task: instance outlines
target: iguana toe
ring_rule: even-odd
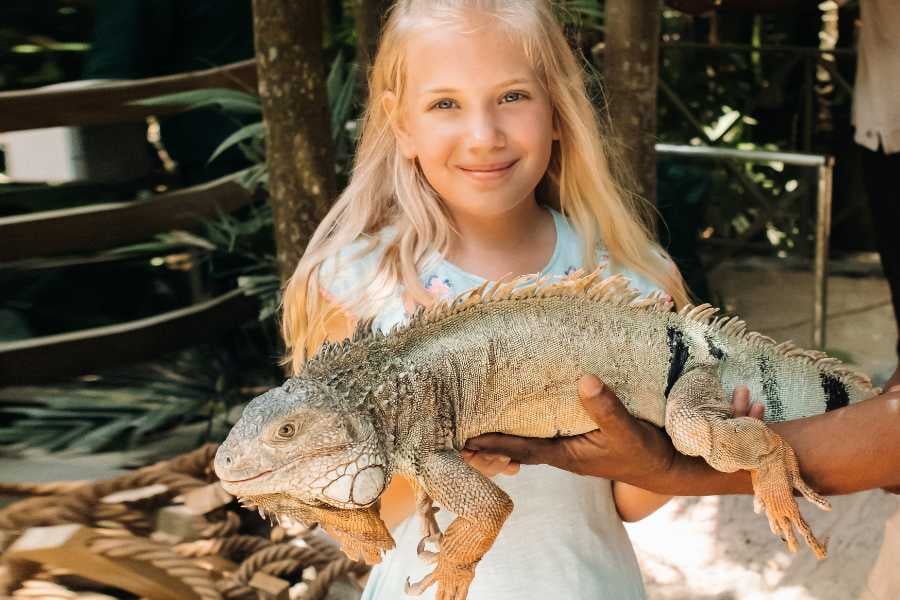
[[[751,478],[756,496],[755,507],[761,506],[766,512],[772,532],[783,538],[791,552],[796,552],[797,544],[794,528],[798,530],[808,545],[820,560],[827,556],[826,546],[817,539],[801,514],[793,493],[794,488],[798,489],[808,500],[823,510],[830,510],[830,504],[828,500],[812,490],[801,477],[796,457],[792,449],[786,443],[781,443],[771,452],[762,458],[759,468],[751,471]]]
[[[823,511],[830,511],[832,507],[828,499],[814,491],[800,476],[797,470],[793,483],[793,487],[799,491],[807,500]]]
[[[463,565],[452,563],[446,560],[439,560],[435,570],[416,583],[410,583],[408,578],[404,589],[408,595],[419,596],[432,585],[437,583],[438,587],[434,600],[466,600],[469,587],[474,576],[474,565]]]
[[[441,539],[443,534],[437,533],[422,538],[418,544],[417,549],[417,553],[419,558],[427,563],[432,563],[436,561],[439,555]],[[430,551],[426,549],[426,544],[433,544],[437,551]]]
[[[434,515],[439,511],[439,507],[433,506],[433,500],[420,487],[416,493],[416,509],[419,516],[422,527],[423,535],[427,537],[432,537],[441,535],[441,530]]]
[[[404,590],[407,595],[415,596],[419,596],[433,584],[435,579],[434,573],[430,573],[421,580],[415,584],[411,583],[409,578],[406,579]]]

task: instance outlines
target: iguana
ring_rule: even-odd
[[[686,306],[676,313],[663,295],[641,298],[621,275],[601,278],[598,271],[553,281],[534,277],[483,285],[450,301],[418,309],[408,322],[385,333],[372,330],[371,321],[361,323],[352,338],[324,346],[297,376],[251,401],[216,454],[215,469],[226,490],[269,513],[318,522],[338,539],[348,556],[374,563],[395,543],[378,515],[377,500],[393,476],[403,475],[415,482],[424,535],[418,554],[436,564],[434,571],[406,591],[417,594],[437,582],[439,600],[464,600],[477,563],[489,549],[514,505],[496,484],[463,461],[459,452],[469,438],[491,431],[542,438],[575,435],[597,428],[577,398],[577,382],[584,373],[596,374],[613,390],[633,415],[665,428],[679,452],[702,457],[719,471],[750,470],[757,506],[766,510],[771,528],[795,550],[794,525],[820,559],[826,552],[801,516],[793,496],[794,488],[819,508],[830,509],[829,502],[803,482],[793,450],[759,419],[732,417],[729,400],[735,385],[748,384],[753,399],[764,400],[766,421],[782,421],[822,413],[877,394],[868,378],[820,352],[803,350],[747,330],[740,318],[715,317],[717,310],[708,305]],[[433,500],[457,516],[442,535],[434,517]],[[438,543],[438,553],[425,549],[432,542]]]

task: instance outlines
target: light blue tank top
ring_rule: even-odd
[[[614,506],[611,482],[605,479],[579,476],[547,466],[523,466],[516,476],[498,476],[493,479],[513,500],[514,508],[493,546],[479,564],[468,596],[469,600],[544,600],[548,599],[635,600],[646,598],[638,565],[629,539]],[[418,517],[414,515],[392,530],[397,545],[371,573],[361,600],[403,600],[405,578],[416,581],[432,570],[432,566],[421,562],[416,555],[416,547],[421,537]],[[355,245],[342,252],[336,273],[333,264],[326,262],[320,272],[320,280],[332,298],[341,303],[348,303],[359,285],[370,278],[380,256],[379,247],[366,256],[353,258],[361,246]],[[555,249],[542,274],[562,276],[583,267],[581,242],[568,220],[558,212],[551,209],[557,235]],[[447,298],[481,285],[484,279],[461,269],[446,260],[434,260],[431,267],[420,274],[424,286],[438,297]],[[373,325],[384,331],[408,318],[399,295],[388,299]],[[616,270],[630,279],[633,286],[645,295],[658,291],[658,287],[646,278],[626,270]],[[454,516],[443,509],[437,515],[439,524],[445,530]],[[435,591],[433,586],[419,599],[433,600]],[[606,251],[598,248],[598,261],[606,262]]]

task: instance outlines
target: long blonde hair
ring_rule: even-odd
[[[654,240],[648,204],[622,189],[611,174],[609,156],[585,83],[585,73],[568,44],[548,0],[398,0],[390,11],[369,77],[369,93],[351,179],[338,200],[319,225],[293,275],[286,284],[283,295],[282,330],[288,352],[283,362],[298,372],[336,306],[323,300],[319,271],[325,260],[335,261],[341,249],[368,238],[358,254],[363,255],[375,249],[379,231],[386,245],[371,279],[361,284],[355,300],[343,307],[358,319],[374,316],[392,294],[402,289],[409,299],[427,306],[435,301],[419,280],[419,272],[431,255],[444,255],[451,239],[451,222],[441,200],[415,163],[401,155],[381,100],[392,91],[402,106],[405,78],[405,43],[413,33],[429,28],[461,25],[473,9],[494,17],[497,24],[520,40],[538,79],[548,92],[560,138],[553,146],[548,170],[535,192],[538,202],[556,208],[569,218],[583,242],[584,268],[596,268],[596,250],[602,239],[612,263],[642,274],[670,293],[678,305],[688,301],[683,281]]]

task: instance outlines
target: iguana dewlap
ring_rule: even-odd
[[[218,451],[214,466],[226,490],[270,513],[318,522],[339,539],[348,555],[374,562],[395,544],[378,515],[376,501],[394,474],[414,480],[425,533],[419,554],[437,563],[432,574],[409,590],[416,593],[437,582],[439,600],[464,600],[477,563],[490,547],[513,506],[507,494],[461,459],[459,452],[467,439],[489,431],[540,437],[580,434],[597,428],[577,398],[577,382],[584,373],[596,374],[614,391],[633,415],[664,427],[681,453],[701,456],[718,471],[750,470],[758,504],[766,510],[772,530],[795,548],[794,525],[820,558],[826,553],[802,517],[792,494],[794,488],[822,509],[830,505],[802,480],[793,450],[759,419],[732,417],[729,400],[735,385],[748,384],[754,401],[765,401],[766,421],[781,421],[822,413],[877,394],[867,378],[821,353],[802,350],[747,331],[737,318],[712,318],[717,310],[705,305],[672,312],[670,303],[658,297],[640,300],[621,275],[601,279],[594,274],[551,283],[524,278],[474,290],[448,303],[420,310],[406,323],[387,334],[372,332],[369,322],[361,325],[352,339],[323,348],[299,376],[253,400]],[[432,500],[457,516],[441,535],[433,515]],[[439,542],[439,553],[425,551],[427,541]]]

